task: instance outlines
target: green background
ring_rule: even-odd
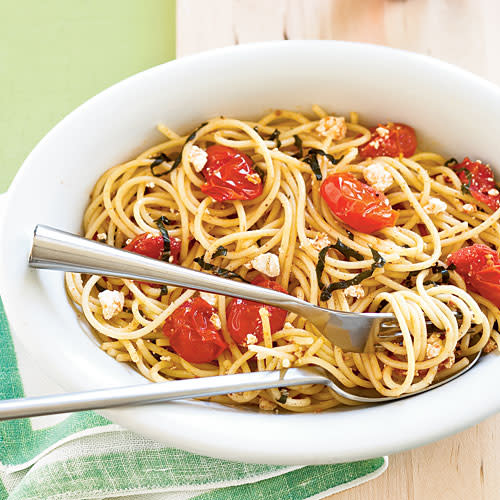
[[[5,191],[25,158],[43,136],[68,113],[95,94],[126,77],[175,57],[175,0],[0,0],[0,192]]]

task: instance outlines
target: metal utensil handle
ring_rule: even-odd
[[[304,369],[289,369],[285,372],[276,370],[190,379],[138,385],[64,394],[0,401],[0,420],[31,417],[53,414],[125,406],[180,399],[204,397],[229,393],[288,386],[308,384],[328,384],[329,379],[312,370]]]
[[[315,316],[325,310],[287,294],[245,283],[216,276],[165,262],[127,251],[43,225],[38,225],[35,230],[29,264],[34,268],[49,269],[119,277],[183,287],[218,294],[252,300],[285,309],[315,322]],[[338,316],[339,320],[356,316],[352,313],[330,312]]]

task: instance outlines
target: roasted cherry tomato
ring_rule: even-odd
[[[386,227],[394,226],[398,217],[398,213],[392,209],[387,197],[382,193],[355,178],[352,174],[346,173],[332,174],[325,179],[320,188],[321,195],[335,215],[343,222],[358,231],[369,234]]]
[[[199,297],[187,301],[174,311],[172,315],[167,318],[163,326],[163,332],[166,337],[169,338],[172,349],[180,356],[187,361],[193,363],[203,363],[215,360],[227,347],[220,333],[212,321],[212,317],[217,314],[215,308]]]
[[[496,187],[493,172],[489,166],[477,161],[473,162],[467,157],[460,163],[453,167],[457,173],[460,180],[465,187],[465,190],[469,190],[472,196],[479,201],[484,203],[493,210],[500,208],[500,193]]]
[[[461,275],[465,282],[468,289],[488,299],[500,308],[500,256],[488,246],[481,244],[475,244],[471,246],[462,248],[449,255],[448,260],[448,265],[454,264],[457,272]]]
[[[219,145],[214,145],[207,148],[206,152],[208,156],[206,164],[202,171],[206,181],[201,187],[202,191],[217,201],[222,202],[230,200],[251,200],[258,197],[262,193],[263,185],[260,177],[253,168],[253,162],[247,155],[233,148]]]
[[[123,249],[155,259],[161,259],[164,249],[164,242],[161,235],[154,235],[150,233],[142,233],[134,238],[129,244],[124,247]],[[170,238],[170,253],[173,259],[173,264],[178,264],[181,245],[181,241],[177,238]]]
[[[407,125],[399,123],[388,123],[385,125],[380,125],[370,129],[371,135],[370,141],[359,148],[359,155],[363,158],[382,156],[397,157],[401,154],[406,157],[412,156],[415,152],[417,143],[416,136],[414,129]]]
[[[259,311],[262,307],[268,309],[271,332],[271,334],[283,328],[287,312],[275,306],[270,306],[248,300],[236,298],[229,304],[227,314],[227,326],[232,339],[238,344],[243,345],[247,345],[247,335],[251,334],[256,336],[259,343],[263,340],[263,332],[262,323]],[[279,284],[262,276],[259,276],[251,282],[253,284],[278,291],[284,293],[288,293]]]

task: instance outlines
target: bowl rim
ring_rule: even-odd
[[[227,459],[261,463],[288,464],[319,464],[364,459],[415,447],[455,433],[472,425],[500,410],[500,396],[485,395],[481,389],[484,379],[483,372],[498,373],[498,364],[488,359],[482,370],[471,370],[467,376],[415,398],[388,403],[383,409],[391,409],[397,421],[383,430],[384,441],[369,434],[362,424],[373,419],[380,422],[381,406],[364,408],[357,412],[336,412],[338,423],[359,427],[359,442],[350,442],[342,438],[343,431],[328,428],[328,412],[313,417],[323,431],[310,441],[317,449],[302,449],[300,456],[288,456],[291,448],[280,434],[285,422],[301,446],[307,446],[307,437],[297,438],[297,430],[304,432],[311,423],[310,415],[280,415],[253,413],[220,408],[197,402],[169,402],[169,425],[176,423],[191,432],[188,436],[166,431],[164,422],[151,426],[152,419],[165,417],[166,412],[156,404],[137,408],[121,408],[99,412],[117,423],[151,438],[165,440],[171,445],[195,452]],[[306,47],[310,50],[323,46],[397,59],[401,57],[430,68],[448,72],[455,78],[468,81],[479,89],[484,89],[500,100],[500,87],[468,71],[431,57],[403,50],[365,43],[318,40],[262,42],[215,49],[191,55],[153,67],[122,80],[86,101],[60,121],[37,145],[23,163],[8,191],[5,213],[9,212],[18,191],[27,180],[31,163],[38,152],[71,122],[87,111],[105,101],[118,90],[131,86],[140,85],[141,80],[164,71],[171,72],[184,65],[190,65],[207,58],[236,57],[246,54],[293,50],[297,47]],[[2,297],[14,334],[18,336],[22,328],[18,308],[11,298],[3,279],[7,265],[8,247],[4,237],[0,245],[0,277],[2,284]],[[226,426],[220,423],[221,416],[223,422],[236,421],[241,429],[261,428],[261,434],[251,433],[239,435],[238,450],[228,436]],[[454,406],[453,399],[460,391],[467,395],[467,407],[448,415],[447,409]],[[420,414],[417,405],[425,407],[425,400],[434,402],[438,417]],[[412,413],[421,419],[420,425],[429,425],[424,434],[414,431],[414,423],[406,420]],[[8,225],[5,216],[0,227],[4,234]],[[208,437],[203,428],[208,427],[212,431]],[[200,413],[206,423],[199,426]],[[430,397],[438,390],[441,398]],[[63,381],[64,388],[71,390]],[[25,346],[31,350],[29,342]],[[336,449],[331,449],[333,441]]]

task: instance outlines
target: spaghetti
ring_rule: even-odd
[[[315,304],[341,311],[393,311],[403,336],[388,340],[373,336],[362,353],[348,353],[331,344],[315,327],[293,313],[193,291],[115,278],[66,273],[66,286],[71,299],[80,307],[105,352],[119,361],[129,363],[152,382],[311,365],[320,366],[347,387],[373,388],[385,396],[396,396],[421,389],[467,365],[468,355],[500,346],[500,312],[494,300],[469,284],[462,260],[451,266],[446,257],[467,246],[498,248],[500,240],[500,209],[481,198],[470,168],[461,170],[435,152],[414,152],[414,148],[393,123],[370,130],[358,122],[358,114],[352,112],[348,121],[331,115],[314,105],[314,119],[292,111],[274,111],[256,122],[217,117],[200,126],[191,135],[182,137],[162,124],[157,128],[167,139],[133,160],[109,169],[97,181],[83,219],[84,236],[147,254],[144,244],[155,256],[183,266],[245,280],[284,291]],[[214,397],[210,400],[228,404],[254,404],[267,411],[282,408],[296,412],[320,411],[342,404],[353,404],[326,387],[310,385],[281,390],[273,389]],[[326,192],[326,179],[336,189],[335,180],[372,195],[379,209],[389,210],[386,220],[359,211],[363,224],[355,222],[355,207],[344,216]],[[214,340],[190,347],[191,362],[178,354],[187,346],[174,336],[183,328],[202,328]],[[254,306],[251,325],[238,336],[237,328],[228,324],[236,314],[247,314]],[[236,165],[238,174],[228,190],[219,166]],[[241,193],[240,199],[231,199],[235,191]]]

